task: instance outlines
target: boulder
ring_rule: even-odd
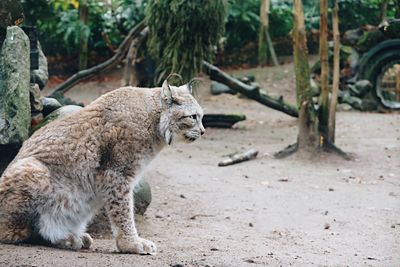
[[[30,94],[30,55],[29,40],[26,34],[17,26],[7,27],[7,34],[0,53],[0,144],[22,143],[28,137],[31,119]]]
[[[211,84],[210,88],[211,90],[211,94],[216,95],[218,95],[224,93],[233,94],[233,95],[237,93],[231,89],[231,88],[224,84],[218,82],[212,81]]]
[[[356,82],[355,85],[356,88],[359,93],[358,97],[359,97],[363,98],[366,94],[372,91],[373,87],[372,83],[368,80],[360,80]]]
[[[43,111],[42,111],[44,116],[46,116],[50,114],[52,112],[62,107],[62,105],[57,99],[53,98],[43,97],[45,98],[42,98]]]
[[[80,106],[70,105],[66,105],[68,106],[64,106],[52,112],[44,118],[44,120],[37,125],[32,129],[31,134],[32,134],[39,129],[44,126],[53,121],[57,119],[60,119],[65,117],[76,112],[77,112],[83,108]]]
[[[150,185],[149,184],[145,178],[141,178],[139,182],[135,187],[133,191],[134,191],[134,199],[135,213],[138,214],[143,215],[147,209],[151,202],[152,198]]]
[[[35,83],[38,84],[40,89],[44,88],[48,80],[48,64],[47,59],[44,54],[42,50],[39,41],[37,47],[38,47],[39,59],[39,69],[31,71],[31,83]]]

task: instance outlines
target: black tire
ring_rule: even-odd
[[[385,41],[376,46],[363,56],[360,63],[360,68],[359,79],[364,79],[368,80],[372,83],[373,87],[372,94],[377,101],[383,106],[387,108],[394,109],[400,109],[400,102],[388,100],[382,94],[380,81],[382,77],[386,70],[395,64],[400,64],[400,39],[395,39],[393,40]]]

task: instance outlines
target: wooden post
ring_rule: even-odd
[[[266,37],[264,33],[266,28],[267,30],[268,28],[268,22],[269,24],[268,18],[269,4],[269,0],[263,0],[261,1],[260,10],[260,26],[258,42],[258,56],[259,64],[264,66],[267,62],[268,54],[267,46]]]
[[[258,53],[259,57],[259,64],[263,65],[267,63],[268,51],[271,56],[272,62],[274,66],[278,66],[279,64],[273,45],[269,32],[269,21],[268,17],[270,5],[270,0],[263,0],[261,1],[260,12],[260,22],[259,43],[258,45],[259,49]]]
[[[88,55],[88,37],[86,33],[85,35],[85,29],[83,29],[87,26],[88,20],[88,9],[87,0],[83,0],[80,2],[79,9],[79,18],[81,23],[80,36],[80,41],[79,62],[79,70],[82,70],[87,69]]]
[[[299,109],[299,128],[298,143],[297,147],[300,149],[312,150],[318,148],[318,137],[317,120],[314,108],[313,107],[312,98],[310,93],[311,89],[310,82],[310,70],[308,62],[308,53],[306,33],[305,29],[303,8],[301,0],[294,0],[293,12],[294,16],[294,24],[292,37],[293,39],[294,67],[295,65],[296,85],[297,101]]]
[[[332,15],[333,32],[334,50],[334,55],[333,78],[332,91],[329,112],[328,133],[328,137],[331,143],[335,143],[335,136],[336,114],[336,109],[338,93],[339,86],[340,70],[340,37],[339,26],[338,9],[339,11],[338,1],[336,0]]]
[[[387,9],[389,0],[382,0],[381,4],[381,8],[380,21],[383,22],[387,20]]]
[[[328,0],[320,0],[320,40],[319,53],[321,65],[321,74],[320,78],[321,84],[321,92],[319,104],[319,128],[322,135],[321,141],[320,145],[324,145],[324,140],[327,136],[328,129],[329,107],[329,98],[328,75],[329,71],[328,54],[328,25],[327,21],[328,13]]]

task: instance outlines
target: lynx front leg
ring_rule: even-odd
[[[156,254],[157,249],[154,243],[148,240],[139,237],[135,226],[134,217],[133,194],[130,185],[122,178],[117,176],[113,178],[113,186],[107,190],[106,205],[105,204],[106,211],[110,221],[116,241],[117,247],[121,253],[149,254],[153,255]]]

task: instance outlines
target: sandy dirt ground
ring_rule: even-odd
[[[91,250],[75,252],[40,246],[24,245],[18,246],[0,245],[0,266],[176,266],[400,266],[400,113],[387,114],[351,112],[338,112],[337,117],[337,145],[355,158],[351,161],[346,161],[334,155],[324,154],[312,158],[300,154],[284,159],[274,159],[271,155],[295,141],[297,133],[296,119],[265,107],[253,101],[231,95],[209,96],[206,81],[199,91],[200,101],[207,113],[241,113],[247,115],[247,120],[236,125],[234,129],[208,129],[202,139],[190,145],[180,144],[166,149],[153,161],[146,175],[152,187],[153,201],[144,217],[137,216],[137,226],[142,237],[152,240],[158,245],[159,253],[154,256],[142,256],[117,253],[114,241],[108,236],[105,223],[105,234],[97,237]],[[292,65],[285,65],[279,69],[269,68],[233,72],[237,75],[253,72],[262,86],[275,94],[292,95],[287,99],[294,101],[294,84]],[[91,81],[68,93],[71,98],[86,102],[119,85],[119,80],[110,78],[106,81]],[[228,154],[256,147],[260,152],[258,159],[227,167],[218,167],[217,163]]]

